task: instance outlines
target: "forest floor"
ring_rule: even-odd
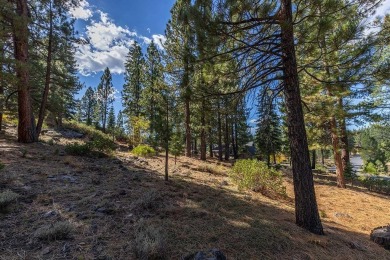
[[[170,181],[164,182],[164,157],[138,158],[125,151],[103,158],[80,157],[67,155],[64,151],[64,145],[72,140],[58,137],[52,146],[46,142],[22,144],[16,142],[15,128],[9,126],[0,136],[0,162],[6,166],[0,172],[0,191],[11,190],[21,196],[6,212],[0,213],[0,259],[140,259],[151,259],[157,255],[164,255],[166,259],[177,259],[197,251],[218,248],[230,259],[390,259],[390,253],[369,240],[370,231],[376,227],[390,224],[390,197],[368,192],[360,188],[337,189],[331,175],[324,178],[319,175],[315,178],[317,200],[326,236],[314,235],[295,225],[292,179],[287,168],[285,182],[289,199],[272,199],[250,191],[239,191],[228,175],[230,163],[222,163],[212,160],[206,162],[180,157],[175,166],[174,159],[170,158]]]

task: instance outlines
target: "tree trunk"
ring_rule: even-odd
[[[220,100],[218,97],[218,109],[217,114],[218,112],[218,160],[221,161],[223,160],[222,149],[222,124],[221,120],[220,105]]]
[[[311,168],[314,169],[316,168],[316,151],[314,148],[312,151],[312,159]]]
[[[321,158],[322,164],[324,167],[325,164],[324,151],[325,150],[321,149]]]
[[[280,12],[282,21],[281,28],[281,39],[282,59],[284,71],[284,93],[286,101],[288,129],[291,153],[295,200],[295,206],[296,224],[308,230],[313,233],[321,235],[324,234],[322,224],[319,215],[316,199],[312,171],[310,165],[310,159],[307,140],[302,107],[298,76],[294,42],[293,24],[292,17],[292,7],[291,0],[282,0]]]
[[[185,103],[185,120],[186,138],[186,151],[185,156],[187,157],[191,157],[191,136],[190,117],[190,102],[189,98],[186,98]]]
[[[229,137],[229,125],[227,112],[226,111],[225,118],[225,160],[228,161],[230,156],[230,152]]]
[[[342,118],[340,120],[340,138],[341,150],[342,170],[344,174],[347,169],[349,164],[350,164],[349,147],[348,139],[348,135],[346,127],[346,121],[344,116],[342,116]],[[339,108],[342,109],[343,107],[343,102],[342,98],[339,98]]]
[[[4,46],[1,42],[0,51],[0,131],[2,130],[3,112],[5,104],[4,103],[4,80],[2,76],[3,76],[3,69],[4,51]]]
[[[330,121],[331,135],[333,151],[335,166],[336,166],[336,170],[337,186],[341,188],[345,188],[346,187],[344,179],[344,175],[340,148],[339,137],[337,131],[337,124],[335,116],[332,116],[332,117]]]
[[[169,151],[169,103],[167,99],[166,110],[166,125],[165,150],[165,181],[168,181],[168,169]],[[175,158],[175,165],[176,163],[176,156]]]
[[[211,158],[215,157],[213,155],[213,145],[210,139],[209,148],[209,152],[210,158]]]
[[[33,115],[31,99],[28,63],[28,39],[29,31],[28,26],[29,14],[27,0],[16,0],[16,16],[12,22],[14,47],[14,54],[16,61],[16,65],[15,69],[16,71],[18,95],[18,142],[27,143],[35,142],[38,140],[36,132],[34,115]]]
[[[206,131],[205,112],[205,102],[206,101],[202,100],[201,123],[201,133],[200,140],[201,142],[200,147],[200,151],[201,149],[200,159],[204,161],[206,160],[206,153],[207,149],[206,140]]]
[[[52,52],[53,30],[53,19],[52,4],[50,0],[49,4],[50,8],[49,13],[49,25],[48,46],[48,52],[46,62],[46,68],[45,85],[40,106],[39,115],[36,128],[37,138],[40,135],[45,115],[50,85],[51,83],[51,79],[52,57]]]
[[[236,149],[236,145],[235,134],[234,124],[232,123],[231,133],[232,141],[232,146],[234,159],[237,159],[238,157],[238,153]]]

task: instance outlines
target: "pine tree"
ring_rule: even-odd
[[[115,137],[115,130],[116,124],[115,111],[113,106],[112,105],[108,114],[107,127],[108,132],[112,133]]]
[[[115,89],[113,86],[112,81],[112,77],[109,68],[106,68],[102,76],[101,77],[101,81],[97,88],[96,94],[97,98],[97,103],[99,108],[101,124],[103,132],[107,131],[106,130],[107,116],[109,111],[108,110],[110,105],[114,102],[115,98]]]
[[[270,164],[272,154],[275,158],[276,153],[281,152],[281,138],[282,134],[281,133],[279,119],[276,113],[276,108],[273,100],[266,94],[259,95],[258,114],[257,127],[255,135],[256,144],[259,151],[263,158],[265,158],[268,165]]]
[[[92,125],[94,115],[95,108],[97,104],[94,90],[90,87],[89,86],[81,100],[81,117],[82,121],[86,123],[88,125]]]
[[[136,41],[130,46],[129,53],[125,65],[125,83],[123,87],[122,96],[122,100],[124,109],[123,111],[127,116],[129,118],[134,117],[138,117],[143,115],[143,110],[141,102],[141,98],[142,92],[144,88],[145,62],[140,45]]]
[[[162,95],[162,92],[165,85],[164,83],[163,66],[162,61],[161,54],[157,48],[156,44],[152,41],[148,47],[147,50],[145,62],[145,76],[144,89],[142,92],[142,104],[144,108],[146,118],[148,118],[150,124],[149,131],[149,140],[152,144],[154,146],[160,145],[165,135],[164,119],[162,116],[164,110],[165,112],[165,102]]]

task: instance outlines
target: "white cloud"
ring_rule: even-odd
[[[158,34],[154,34],[156,35],[152,35],[152,38],[154,42],[160,49],[164,49],[164,47],[163,46],[166,41],[166,37],[164,35]]]
[[[118,26],[109,19],[107,14],[103,12],[99,11],[98,12],[100,15],[100,21],[96,22],[97,21],[92,21],[91,25],[86,26],[86,34],[90,41],[92,45],[96,48],[100,50],[106,50],[110,49],[113,45],[117,44],[121,45],[121,42],[126,40],[133,36],[137,35],[136,33],[129,30],[129,29]]]
[[[76,18],[86,20],[87,24],[81,36],[88,40],[88,44],[77,44],[76,57],[80,74],[84,75],[88,75],[102,71],[107,67],[109,68],[112,73],[121,74],[125,71],[124,65],[130,45],[138,38],[143,44],[150,44],[153,40],[160,49],[163,49],[163,45],[166,39],[164,35],[156,34],[151,36],[151,38],[140,35],[126,27],[119,26],[110,18],[108,14],[96,9],[93,10],[87,1],[83,0],[77,10],[72,11],[72,16]]]
[[[90,6],[88,2],[84,0],[81,0],[78,6],[70,8],[70,11],[69,9],[70,14],[73,18],[78,19],[87,20],[93,16],[93,13]]]

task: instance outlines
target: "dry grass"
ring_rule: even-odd
[[[3,162],[7,165],[0,176],[1,188],[13,190],[21,195],[18,205],[4,215],[0,215],[0,236],[6,234],[8,239],[0,239],[0,259],[14,259],[18,254],[26,259],[123,259],[158,258],[177,259],[195,252],[218,248],[230,259],[390,259],[390,253],[369,240],[370,229],[390,223],[390,198],[361,190],[342,190],[335,187],[332,182],[316,181],[316,190],[319,207],[327,236],[317,236],[309,233],[295,225],[293,203],[285,200],[274,200],[250,191],[239,191],[226,175],[229,169],[230,163],[219,164],[215,161],[202,162],[198,160],[179,157],[176,166],[170,157],[170,182],[163,182],[164,162],[163,156],[148,158],[141,162],[126,153],[117,153],[115,158],[94,158],[56,155],[55,150],[63,151],[63,144],[73,141],[61,139],[53,145],[34,144],[26,145],[16,143],[13,134],[0,139],[0,151],[8,151],[1,154]],[[52,238],[61,237],[65,240],[30,239],[34,237],[49,237],[35,235],[38,229],[49,230],[53,223],[72,223],[73,229],[64,236],[48,236]],[[291,179],[285,178],[288,197],[293,197]],[[20,156],[21,149],[29,150],[25,159]],[[54,216],[46,213],[51,211],[55,211]]]

